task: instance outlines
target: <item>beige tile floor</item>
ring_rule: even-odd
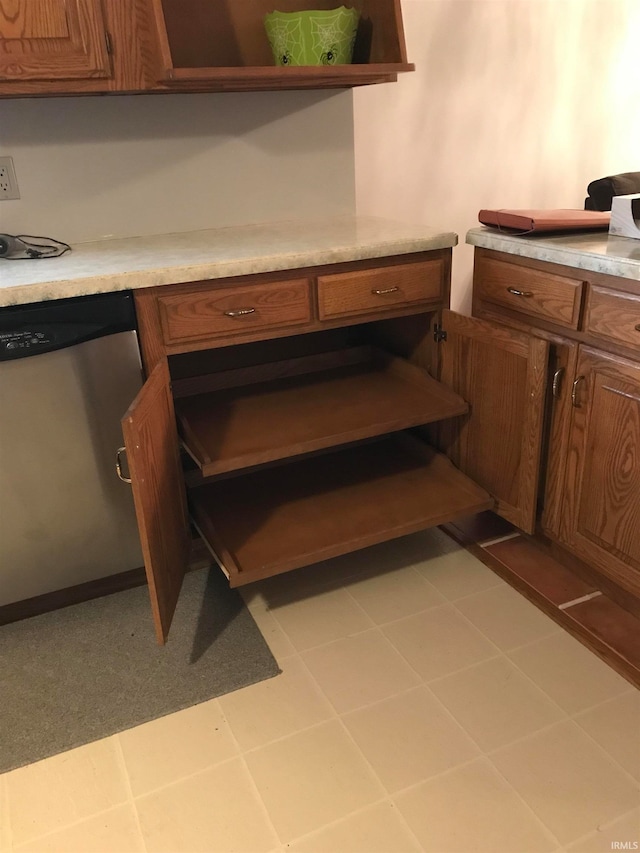
[[[406,851],[516,853],[588,853],[633,848],[640,840],[640,693],[440,531],[430,531],[262,583],[245,591],[247,603],[284,671],[278,677],[105,739],[0,776],[0,853],[54,852],[59,853],[198,853],[207,851],[260,853],[402,853]]]

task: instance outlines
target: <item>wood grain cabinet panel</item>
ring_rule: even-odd
[[[440,260],[407,264],[322,276],[318,276],[318,308],[320,320],[328,320],[341,317],[369,313],[441,300],[443,295],[443,266]]]
[[[474,284],[474,298],[505,307],[534,319],[539,318],[570,329],[577,329],[579,324],[583,285],[582,281],[493,259],[483,258],[477,262]]]
[[[263,284],[258,283],[247,286],[205,286],[191,292],[158,297],[158,305],[165,345],[171,346],[218,337],[234,337],[256,332],[261,330],[306,323],[311,320],[310,284],[306,278]]]
[[[612,342],[634,347],[640,346],[640,295],[634,295],[590,284],[587,306],[585,329],[592,337],[600,338],[605,341]]]
[[[565,540],[573,551],[632,594],[640,597],[640,365],[584,346],[580,351],[573,391],[573,411],[567,467],[566,521]]]
[[[547,381],[548,342],[532,336],[444,310],[442,326],[447,338],[442,344],[441,380],[470,404],[470,414],[457,421],[442,423],[441,440],[445,450],[456,466],[489,492],[496,499],[496,512],[529,533],[535,529]]]
[[[166,641],[186,570],[191,541],[186,505],[186,494],[181,465],[177,431],[167,360],[163,358],[154,369],[139,394],[121,420],[144,559],[157,639],[161,645]]]
[[[111,76],[111,66],[108,52],[106,32],[100,0],[0,0],[0,81],[57,80],[80,78],[105,78]]]

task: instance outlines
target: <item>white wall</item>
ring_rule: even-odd
[[[270,220],[306,219],[355,211],[352,96],[350,92],[328,93],[310,91],[222,94],[162,95],[0,100],[0,154],[13,156],[22,199],[0,204],[0,232],[49,235],[68,242],[199,229]]]
[[[416,72],[400,75],[398,83],[354,90],[357,213],[390,216],[457,231],[461,244],[454,252],[452,306],[467,312],[470,306],[472,248],[463,244],[466,231],[478,224],[477,213],[483,207],[527,208],[582,207],[590,180],[625,171],[640,171],[640,0],[402,0],[409,60],[416,64]]]

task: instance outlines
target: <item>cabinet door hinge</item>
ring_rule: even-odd
[[[107,54],[112,55],[113,53],[113,48],[112,41],[110,33],[105,31],[105,42]]]
[[[447,340],[447,332],[443,329],[441,325],[435,324],[433,329],[433,333],[434,341],[439,343]]]

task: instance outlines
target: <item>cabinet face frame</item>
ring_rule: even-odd
[[[550,342],[549,382],[546,413],[549,422],[545,432],[546,446],[543,451],[544,489],[541,499],[540,523],[543,532],[555,539],[561,538],[564,522],[564,510],[567,456],[572,410],[571,398],[572,386],[575,377],[579,346],[577,342],[552,336]]]

